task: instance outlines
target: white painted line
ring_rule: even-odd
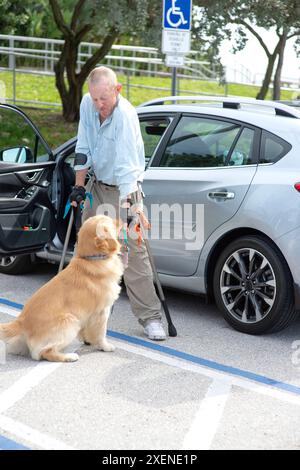
[[[214,379],[207,392],[196,415],[189,431],[186,435],[181,449],[188,450],[209,450],[222,417],[224,408],[231,391],[231,382],[226,380]]]
[[[0,418],[0,429],[22,439],[22,445],[24,440],[37,446],[42,449],[49,450],[75,450],[75,449],[60,441],[37,431],[30,427],[14,420],[8,417],[2,415]]]
[[[58,368],[62,363],[53,363],[41,362],[32,369],[25,375],[18,380],[11,386],[0,394],[0,414],[4,412],[25,396],[26,394],[41,382],[50,374]]]
[[[148,358],[185,370],[203,375],[213,380],[217,379],[229,382],[233,385],[242,388],[289,403],[300,406],[300,396],[273,388],[270,386],[265,386],[246,379],[234,377],[224,372],[217,371],[198,365],[182,360],[166,356],[161,353],[154,352],[141,347],[137,347],[114,338],[117,348]]]
[[[3,313],[8,314],[15,317],[20,316],[18,315],[22,312],[19,310],[15,309],[11,307],[7,307],[3,305],[1,305],[0,308],[0,313]]]
[[[35,366],[33,361],[33,368],[25,375],[18,380],[10,387],[0,394],[0,414],[4,412],[25,396],[27,393],[41,382],[50,374],[63,364],[61,363],[39,362]],[[8,307],[3,307],[1,304],[0,311],[6,310],[8,311],[4,313],[8,313],[13,316],[17,316],[19,312],[17,312],[17,315],[15,310]],[[70,351],[74,352],[77,348],[67,348],[71,350]]]
[[[152,351],[142,347],[137,347],[118,339],[114,338],[119,348],[135,354],[139,355],[179,368],[200,374],[210,378],[213,380],[215,379],[230,380],[231,384],[251,391],[257,393],[277,399],[291,404],[300,405],[300,396],[299,396],[267,386],[262,385],[243,378],[234,377],[224,372],[214,370],[182,360],[170,357],[163,354]],[[43,371],[45,377],[37,379],[36,385],[55,369],[61,365],[60,363],[40,363],[34,368],[49,368],[49,372]],[[13,316],[18,316],[19,312],[13,308],[0,305],[0,313],[4,309]],[[6,407],[3,403],[3,408],[6,409],[14,405],[13,400],[9,400],[8,396],[5,401],[13,403]],[[0,414],[2,408],[1,403],[3,394],[5,399],[6,392],[3,392],[0,396]],[[24,394],[20,391],[15,391],[14,396],[20,395],[24,396],[26,392]],[[32,388],[29,383],[27,386],[29,387],[28,391]],[[14,402],[19,401],[15,397]],[[15,387],[13,385],[9,390]],[[16,383],[19,384],[20,380]]]
[[[18,380],[10,387],[0,394],[0,414],[4,412],[25,396],[28,392],[41,383],[47,376],[53,372],[63,364],[59,362],[38,362],[29,372]],[[79,345],[77,344],[76,348],[72,345],[65,349],[69,352],[74,352],[78,349]]]
[[[71,450],[71,448],[62,442],[41,433],[33,429],[28,426],[1,415],[21,399],[32,389],[45,379],[50,374],[60,367],[62,363],[55,363],[39,362],[24,376],[22,377],[10,387],[0,394],[0,428],[10,433],[15,436],[28,441],[44,449],[55,450]],[[1,305],[0,311],[16,317],[20,312],[10,308],[4,307]]]

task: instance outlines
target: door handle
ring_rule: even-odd
[[[222,191],[217,191],[215,192],[209,192],[209,197],[215,199],[234,199],[235,195],[235,193],[234,192]]]
[[[42,169],[33,169],[35,170],[28,171],[16,172],[15,175],[19,180],[21,183],[25,185],[30,184],[35,184],[38,179],[40,175],[40,173],[44,170]],[[24,177],[23,175],[24,173]]]

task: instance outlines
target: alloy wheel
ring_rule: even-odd
[[[256,249],[250,248],[243,248],[237,250],[230,255],[225,262],[222,268],[220,278],[220,290],[223,302],[229,314],[240,322],[245,323],[256,323],[265,318],[273,307],[276,295],[276,278],[272,266],[266,257]]]

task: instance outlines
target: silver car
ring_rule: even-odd
[[[149,238],[160,279],[164,285],[214,298],[226,321],[236,329],[249,334],[259,334],[278,331],[286,327],[296,317],[300,304],[300,163],[300,112],[286,105],[243,98],[169,97],[152,101],[137,108],[144,140],[147,163],[143,185],[146,211],[151,223]],[[37,129],[19,109],[5,105],[0,105],[0,240],[1,272],[15,274],[28,268],[33,260],[59,261],[68,221],[62,217],[74,179],[72,165],[76,140],[72,139],[52,153]],[[67,256],[71,257],[75,235],[74,231]],[[16,135],[12,143],[7,135]],[[22,139],[17,139],[23,125]]]

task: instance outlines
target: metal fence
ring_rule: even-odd
[[[11,92],[6,97],[6,101],[10,101],[16,104],[32,104],[50,107],[61,107],[61,103],[23,97],[18,92],[17,75],[22,73],[40,77],[45,76],[54,76],[54,66],[59,57],[64,40],[5,35],[0,35],[0,71],[9,74]],[[125,81],[124,85],[126,97],[130,99],[131,92],[137,88],[157,91],[166,94],[170,94],[170,87],[158,87],[141,84],[133,83],[133,77],[167,77],[171,80],[170,70],[164,64],[163,58],[158,49],[151,47],[140,47],[125,45],[114,45],[102,63],[109,66],[125,76]],[[208,80],[217,83],[223,83],[221,94],[227,94],[226,81],[217,71],[214,67],[210,68],[208,62],[201,61],[198,51],[193,51],[186,57],[185,66],[178,69],[177,94],[183,93],[187,91],[180,88],[181,79],[188,80],[195,80],[199,85],[199,89],[189,90],[189,94],[201,94],[201,80]],[[77,65],[77,72],[101,44],[83,42],[80,44]],[[1,97],[1,86],[0,88],[0,99]]]

